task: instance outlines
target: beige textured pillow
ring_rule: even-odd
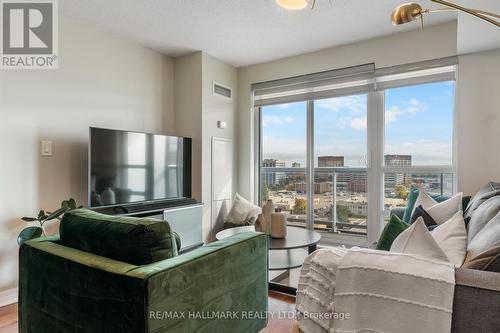
[[[463,212],[459,211],[450,219],[444,223],[437,226],[431,233],[432,236],[448,258],[451,263],[458,267],[459,267],[463,264],[466,253],[467,243],[467,234],[465,224],[463,217]]]
[[[458,211],[462,210],[462,201],[463,193],[461,192],[456,194],[447,200],[442,202],[438,203],[423,190],[419,190],[419,195],[416,201],[414,206],[414,210],[421,205],[427,212],[436,222],[437,224],[441,224],[447,221],[455,215]]]
[[[255,205],[241,196],[237,193],[236,193],[234,201],[230,211],[226,217],[224,221],[225,223],[238,224],[244,225],[246,220],[253,219],[254,221],[261,212],[262,211],[260,207]]]
[[[422,217],[419,217],[411,226],[400,234],[394,241],[390,249],[391,252],[404,253],[418,255],[442,261],[449,262],[448,258],[426,227]]]

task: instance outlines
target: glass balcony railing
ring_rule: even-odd
[[[263,168],[261,175],[261,201],[272,200],[276,208],[286,215],[289,225],[307,227],[308,212],[311,208],[308,203],[308,191],[313,191],[312,215],[314,220],[314,229],[338,233],[366,235],[367,229],[367,214],[368,208],[367,185],[367,169],[339,167],[340,168],[315,168],[315,181],[312,188],[306,183],[305,168]]]
[[[308,227],[308,217],[311,216],[315,230],[338,234],[366,236],[368,223],[368,181],[366,168],[350,168],[346,167],[324,168],[315,168],[313,186],[309,186],[306,180],[306,168],[267,168],[261,168],[261,202],[272,200],[277,210],[285,214],[289,225],[303,227]],[[383,220],[388,221],[391,209],[406,206],[409,189],[413,185],[424,189],[432,195],[450,195],[454,192],[453,183],[453,173],[433,172],[418,173],[398,172],[385,172],[384,177]],[[314,201],[309,206],[309,196]],[[313,192],[312,196],[307,195],[309,191]],[[309,214],[310,209],[314,210]]]
[[[453,173],[425,172],[418,173],[398,172],[386,172],[384,175],[384,223],[389,220],[391,210],[398,207],[406,207],[408,202],[407,198],[411,186],[413,185],[424,190],[431,195],[446,195],[451,196],[454,192],[454,177]]]

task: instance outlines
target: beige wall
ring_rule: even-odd
[[[151,50],[80,23],[66,18],[60,18],[60,69],[51,71],[1,71],[0,76],[0,149],[2,156],[0,167],[0,267],[0,290],[16,287],[17,273],[17,234],[25,225],[19,221],[20,216],[33,215],[41,208],[54,210],[63,198],[74,197],[82,204],[86,204],[87,147],[89,126],[95,126],[160,133],[170,133],[174,130],[173,95],[173,60]],[[53,157],[40,157],[40,143],[42,139],[53,140]]]
[[[253,171],[253,117],[251,112],[250,85],[253,83],[311,73],[373,62],[379,68],[456,55],[456,21],[450,23],[429,27],[423,30],[416,30],[338,47],[315,52],[257,65],[245,67],[238,70],[238,89],[239,93],[238,106],[238,166],[239,174],[238,191],[246,197],[253,198],[253,186],[254,182]]]
[[[500,182],[500,49],[459,56],[459,65],[456,102],[457,160],[458,188],[466,194],[472,194],[489,181],[495,181]]]

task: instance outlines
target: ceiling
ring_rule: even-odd
[[[79,0],[59,0],[62,15],[86,21],[94,25],[131,39],[143,45],[174,57],[201,50],[225,62],[238,67],[274,60],[286,57],[408,30],[419,29],[419,23],[415,22],[394,28],[390,22],[390,14],[395,7],[408,0],[331,0],[318,0],[314,10],[291,11],[283,9],[276,4],[275,0]],[[441,13],[426,16],[426,25],[432,25],[456,19],[456,13]],[[423,7],[437,7],[426,0],[419,1]]]

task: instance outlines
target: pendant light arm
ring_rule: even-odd
[[[498,27],[500,27],[500,22],[496,21],[489,17],[494,17],[498,19],[500,19],[500,15],[485,11],[472,9],[464,7],[441,0],[429,0],[431,1],[452,8],[456,10],[462,11],[471,15],[475,16],[488,22]],[[431,10],[433,9],[426,10],[426,12],[445,11],[446,9],[447,8],[443,9],[437,9]]]
[[[448,8],[444,7],[442,8],[437,8],[421,10],[423,14],[429,13],[442,12],[455,12],[458,10],[454,8]],[[470,11],[471,10],[478,13],[483,15],[492,17],[500,19],[500,15],[499,15],[489,12],[477,9],[472,9],[471,7]]]

